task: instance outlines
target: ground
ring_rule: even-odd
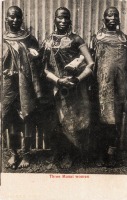
[[[3,152],[2,172],[7,173],[50,173],[71,174],[127,174],[127,152],[123,152],[122,155],[123,158],[121,163],[120,161],[117,166],[118,167],[113,168],[101,167],[96,167],[95,163],[90,163],[78,164],[78,163],[70,169],[62,169],[55,164],[52,164],[52,158],[53,160],[52,152],[49,150],[44,151],[32,150],[31,157],[31,166],[25,169],[18,169],[14,170],[7,168],[6,169],[7,160],[9,159],[9,155],[10,155],[9,151],[5,149]]]

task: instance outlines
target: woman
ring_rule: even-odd
[[[101,162],[101,166],[105,164],[110,167],[114,167],[116,164],[116,153],[123,145],[122,137],[124,137],[125,131],[125,116],[126,88],[126,80],[127,48],[127,42],[126,35],[120,30],[119,11],[114,7],[110,7],[105,10],[104,15],[104,27],[98,31],[96,37],[93,37],[91,48],[95,54],[96,62],[96,73],[98,89],[97,92],[98,96],[99,108],[99,112],[101,128],[101,134],[99,142],[100,158]]]
[[[38,47],[38,43],[36,39],[30,34],[26,31],[22,29],[23,15],[22,11],[19,7],[15,6],[8,7],[6,22],[8,26],[8,29],[4,35],[3,46],[3,97],[2,106],[3,128],[3,132],[6,128],[9,129],[11,157],[8,161],[8,167],[12,168],[12,169],[28,167],[30,163],[30,156],[31,136],[33,120],[33,114],[36,108],[36,102],[41,96],[41,91],[37,72],[38,52],[37,53]],[[22,130],[21,127],[22,125],[25,126],[23,155],[21,160],[17,151],[18,132]]]
[[[92,73],[93,68],[94,64],[90,54],[88,50],[87,46],[82,38],[78,35],[71,32],[71,25],[70,12],[66,7],[61,7],[56,10],[54,24],[55,22],[55,31],[45,40],[44,45],[44,53],[45,71],[47,79],[52,83],[56,104],[57,110],[62,128],[62,131],[64,135],[70,143],[68,147],[63,144],[62,137],[59,141],[63,147],[66,152],[69,146],[73,155],[72,148],[74,147],[81,152],[83,152],[84,140],[86,136],[85,130],[87,133],[90,123],[90,105],[87,88],[88,84],[87,79]]]

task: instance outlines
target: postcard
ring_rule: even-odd
[[[27,0],[5,0],[0,2],[0,47],[1,113],[1,175],[0,200],[28,200],[44,198],[47,200],[69,200],[73,199],[104,200],[123,200],[127,198],[126,185],[127,187],[127,69],[126,71],[127,63],[127,0],[121,0]]]

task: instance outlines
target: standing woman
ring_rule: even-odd
[[[127,83],[126,79],[127,73],[126,74],[127,68],[127,39],[125,34],[120,30],[120,26],[119,11],[114,7],[110,7],[105,10],[104,15],[104,27],[98,31],[97,35],[93,38],[91,47],[94,53],[95,51],[96,65],[96,73],[98,89],[97,94],[98,94],[99,110],[101,133],[99,141],[98,139],[98,144],[100,152],[100,166],[105,165],[105,164],[109,167],[114,167],[117,163],[116,154],[121,145],[123,145],[122,137],[125,135],[124,130],[121,130],[125,127],[124,116],[126,111],[125,106],[126,108],[126,87]]]
[[[8,7],[6,22],[8,26],[8,29],[5,33],[3,37],[3,85],[2,108],[3,131],[8,128],[10,135],[10,151],[11,155],[8,161],[8,167],[13,168],[11,169],[16,169],[17,167],[22,168],[28,167],[30,163],[30,157],[31,135],[33,123],[33,118],[36,107],[36,102],[41,96],[41,91],[37,72],[38,54],[37,49],[38,51],[38,43],[34,36],[28,33],[26,30],[22,29],[23,15],[22,11],[19,7],[15,6]],[[20,159],[17,149],[18,134],[22,129],[22,124],[25,128],[24,135],[24,143],[22,159]]]
[[[72,33],[71,26],[70,12],[66,7],[61,7],[56,10],[54,23],[55,31],[45,40],[44,45],[44,53],[45,71],[47,79],[52,83],[56,104],[57,110],[62,128],[62,131],[64,135],[70,143],[70,151],[65,150],[75,155],[73,148],[83,153],[84,146],[85,142],[85,138],[88,133],[90,122],[90,104],[88,94],[88,83],[87,79],[92,73],[93,68],[94,64],[90,54],[88,50],[87,46],[84,41],[79,35]],[[63,142],[61,137],[59,141],[64,148],[64,150],[69,148],[65,144],[65,147],[62,142]],[[65,157],[68,157],[68,152]],[[74,155],[73,159],[76,159]]]

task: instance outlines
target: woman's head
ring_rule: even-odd
[[[71,15],[70,17],[70,12],[67,8],[63,7],[61,7],[57,9],[55,13],[55,19],[54,21],[58,31],[60,34],[63,34],[67,32],[71,24],[71,18],[70,20]]]
[[[119,12],[116,7],[110,7],[106,9],[104,13],[104,21],[107,28],[107,29],[112,30],[116,30],[116,26],[119,25]]]
[[[7,15],[6,22],[7,22],[9,26],[11,31],[16,32],[20,30],[23,20],[23,16],[22,11],[18,6],[13,6],[9,7],[7,11]]]

